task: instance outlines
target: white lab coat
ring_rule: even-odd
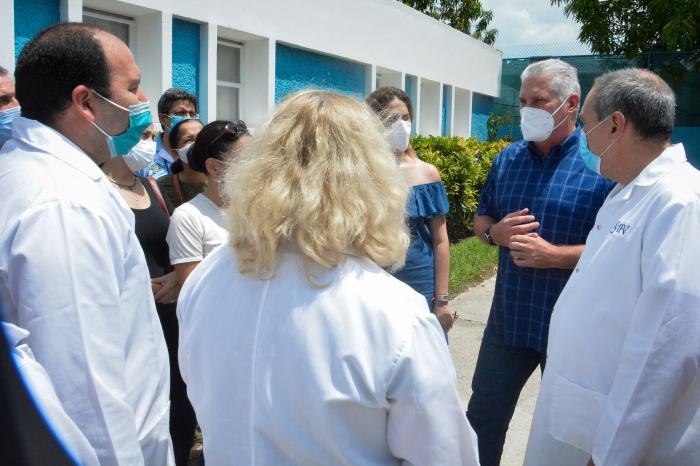
[[[423,297],[368,260],[348,255],[345,263],[332,270],[311,267],[317,282],[328,286],[313,287],[305,280],[301,255],[291,250],[281,253],[278,269],[273,279],[265,281],[239,274],[232,250],[225,244],[208,256],[189,277],[181,293],[177,311],[180,324],[179,364],[204,437],[204,455],[208,466],[241,465],[478,465],[476,437],[467,421],[456,388],[456,375],[439,322],[429,311]]]
[[[56,131],[34,120],[18,117],[13,126],[13,139],[7,142],[0,153],[0,296],[5,320],[30,331],[27,341],[37,360],[45,369],[66,412],[92,445],[102,465],[141,465],[156,466],[172,464],[172,449],[169,436],[169,372],[167,351],[155,308],[145,258],[135,235],[133,214],[93,161],[75,145]]]
[[[601,208],[580,260],[553,311],[549,336],[548,358],[530,434],[525,462],[526,466],[583,466],[591,455],[597,466],[630,466],[635,465],[680,466],[700,465],[700,212],[700,173],[687,163],[682,144],[668,148],[627,186],[616,185]]]
[[[36,361],[30,348],[24,341],[30,333],[10,323],[3,322],[2,326],[12,350],[12,356],[18,372],[29,392],[32,399],[42,415],[48,427],[71,457],[76,463],[82,466],[100,466],[94,450],[85,437],[72,420],[65,412],[48,375],[41,365]]]

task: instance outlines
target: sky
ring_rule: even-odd
[[[493,11],[494,18],[489,27],[498,29],[498,34],[495,47],[504,52],[504,58],[511,58],[542,54],[549,54],[576,55],[589,53],[589,47],[578,42],[579,24],[574,20],[566,17],[562,7],[552,6],[549,0],[481,0],[482,7]]]

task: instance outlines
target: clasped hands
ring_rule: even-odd
[[[527,208],[510,213],[498,222],[492,225],[490,232],[493,241],[498,245],[509,249],[514,262],[518,267],[539,268],[552,268],[556,258],[557,247],[542,238],[534,231],[540,227],[540,223],[536,221],[535,216],[527,214],[530,209]]]

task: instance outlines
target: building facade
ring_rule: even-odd
[[[154,105],[163,91],[172,86],[183,88],[199,96],[201,117],[204,121],[244,119],[253,129],[262,124],[269,113],[284,95],[308,87],[331,90],[362,99],[377,87],[390,85],[402,88],[411,96],[415,107],[414,132],[423,135],[453,135],[465,137],[485,131],[483,119],[472,120],[472,103],[486,97],[498,97],[501,77],[501,52],[414,10],[394,0],[167,0],[0,0],[0,65],[12,70],[23,46],[41,29],[61,21],[87,22],[111,31],[129,45],[142,71],[142,88]]]

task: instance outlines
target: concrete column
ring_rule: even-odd
[[[60,0],[60,16],[61,22],[82,22],[83,0]]]
[[[367,64],[365,70],[365,92],[368,96],[372,92],[377,89],[377,66],[374,64]]]
[[[14,33],[14,0],[0,0],[0,10],[2,13],[0,16],[0,65],[8,70],[12,76],[14,72],[15,64]]]
[[[415,83],[415,101],[413,102],[414,106],[414,126],[413,131],[417,134],[421,134],[421,120],[422,110],[421,106],[422,104],[421,97],[422,79],[420,76],[416,76]]]
[[[470,94],[467,90],[459,88],[453,88],[454,104],[453,130],[452,135],[466,138],[470,136],[470,128],[469,130],[471,109],[470,100]]]
[[[200,55],[199,108],[200,118],[206,122],[212,121],[216,119],[216,108],[217,102],[216,98],[217,62],[217,53],[218,25],[211,23],[205,23],[200,26],[200,38],[201,42]]]
[[[153,121],[158,122],[157,103],[163,91],[170,87],[172,78],[172,14],[163,12],[155,12],[136,18],[136,59],[141,71],[141,86],[145,94],[149,99],[152,105]]]
[[[267,38],[247,41],[242,50],[242,86],[239,97],[241,118],[252,128],[258,128],[263,124],[275,105],[275,57],[276,43],[274,39]]]

